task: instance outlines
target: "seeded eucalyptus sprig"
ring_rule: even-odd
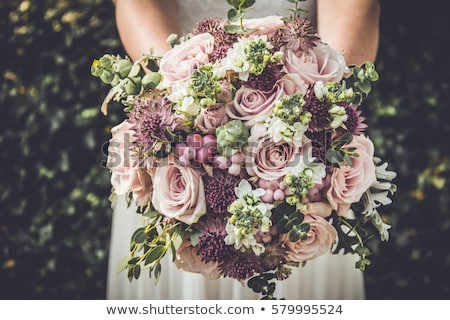
[[[114,56],[109,54],[105,54],[99,59],[95,59],[91,66],[91,74],[100,78],[103,82],[112,86],[112,87],[102,103],[101,110],[103,114],[107,115],[107,106],[112,101],[119,101],[128,106],[133,100],[137,96],[147,89],[154,89],[159,83],[162,77],[158,72],[158,66],[157,59],[150,54],[143,56],[140,60],[133,62],[127,57],[123,58],[119,56]],[[145,64],[150,71],[147,74],[141,64]]]
[[[248,28],[244,28],[243,23],[243,18],[245,13],[248,9],[254,5],[255,0],[227,0],[227,3],[234,7],[228,11],[227,16],[228,19],[231,23],[240,21],[238,25],[230,24],[225,26],[225,31],[231,34],[246,34],[250,33],[255,29]]]
[[[304,222],[304,216],[302,213],[298,212],[295,205],[290,205],[286,203],[282,203],[273,210],[274,217],[277,222],[276,226],[278,233],[283,234],[288,234],[289,241],[295,242],[306,239],[310,228],[309,224]]]
[[[376,233],[373,224],[369,222],[365,222],[360,219],[351,219],[337,216],[336,212],[333,212],[331,221],[337,232],[338,240],[337,245],[333,252],[333,253],[337,253],[342,250],[344,250],[343,254],[357,254],[360,258],[354,266],[362,271],[372,263],[368,257],[373,253],[366,244]]]
[[[379,78],[379,75],[375,69],[375,65],[371,62],[367,62],[357,66],[349,66],[352,70],[352,74],[346,79],[347,87],[352,87],[355,94],[357,98],[355,102],[360,104],[368,96],[372,89],[372,82],[376,82]]]

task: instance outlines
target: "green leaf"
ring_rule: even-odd
[[[142,84],[145,89],[154,89],[160,83],[161,79],[161,75],[157,72],[153,72],[151,73],[147,73],[142,79]]]
[[[225,25],[224,28],[227,33],[232,34],[237,34],[240,30],[240,26],[236,25]]]
[[[166,249],[165,246],[161,245],[159,245],[155,247],[149,249],[149,251],[151,251],[147,256],[145,260],[144,265],[145,266],[149,265],[156,261],[161,259],[165,254],[166,253]]]
[[[134,242],[140,244],[144,242],[147,238],[147,234],[145,232],[143,228],[142,228],[136,232],[133,236],[132,238]]]
[[[327,151],[325,155],[326,159],[326,160],[333,164],[337,164],[342,162],[344,159],[343,153],[334,149],[330,149],[328,150]]]
[[[117,70],[119,77],[123,79],[127,77],[131,70],[133,65],[131,61],[126,59],[123,59],[119,61],[117,65]]]
[[[114,74],[111,72],[107,70],[103,70],[100,76],[100,78],[104,83],[109,84],[113,81],[114,77]]]
[[[161,274],[162,268],[160,263],[158,263],[155,268],[154,271],[154,280],[155,286],[158,282]]]
[[[357,83],[358,88],[366,95],[368,95],[370,93],[371,89],[371,84],[369,80],[368,80],[365,79],[360,82]]]
[[[127,276],[129,281],[131,282],[133,280],[134,276],[134,268],[129,268],[128,271]]]
[[[127,75],[127,77],[137,77],[141,71],[142,69],[141,65],[137,63],[136,63],[134,64],[133,64]]]
[[[159,66],[157,62],[153,59],[149,59],[147,62],[147,66],[146,64],[147,69],[148,69],[153,72],[157,72],[159,70]]]
[[[290,230],[287,226],[287,222],[288,224],[289,220],[285,218],[280,220],[279,220],[276,225],[278,233],[279,233],[283,234],[289,232]]]
[[[245,0],[243,6],[243,8],[247,9],[254,5],[255,4],[255,0]]]
[[[227,17],[229,21],[234,22],[238,21],[242,16],[242,13],[241,13],[237,10],[233,8],[227,12]]]
[[[141,269],[140,265],[136,265],[133,269],[133,275],[135,279],[138,279],[140,275],[141,271]]]
[[[127,81],[125,83],[125,89],[127,94],[130,95],[135,95],[139,94],[141,88],[140,83],[141,82],[140,79],[132,78],[134,79],[127,79]]]

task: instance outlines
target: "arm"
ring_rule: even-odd
[[[154,48],[156,54],[161,54],[168,50],[169,46],[166,41],[168,36],[173,33],[179,33],[178,27],[176,23],[177,19],[176,5],[174,0],[166,0],[162,1],[154,0],[115,0],[116,22],[121,41],[127,53],[133,61],[139,59],[144,53],[148,53],[150,48]]]
[[[339,51],[343,51],[348,64],[360,64],[367,61],[375,61],[378,49],[379,35],[379,26],[380,6],[378,0],[317,0],[317,9],[318,33],[326,42]]]

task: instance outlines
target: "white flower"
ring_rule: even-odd
[[[173,88],[172,93],[167,97],[170,101],[175,103],[175,110],[180,112],[189,114],[190,115],[195,116],[199,114],[202,107],[199,102],[187,93],[187,87],[185,82],[180,82],[175,84]]]
[[[252,195],[258,198],[263,195],[265,193],[264,189],[260,188],[253,190],[250,184],[247,180],[243,179],[235,189],[235,193],[236,195],[239,199],[243,199],[245,197],[243,196]]]
[[[225,70],[232,70],[238,73],[240,80],[247,81],[249,75],[250,65],[249,61],[246,60],[246,56],[245,49],[250,40],[247,38],[240,38],[238,42],[233,45],[233,47],[229,49],[226,57],[222,60],[222,64]]]
[[[300,122],[296,122],[292,125],[290,125],[278,117],[272,116],[266,123],[267,131],[274,142],[279,143],[277,142],[284,141],[289,143],[293,143],[297,147],[301,147],[304,143],[303,136],[308,127],[304,125]]]
[[[331,128],[335,129],[343,125],[346,120],[347,122],[348,116],[344,107],[336,105],[332,105],[328,112],[330,115],[332,119],[330,126]]]

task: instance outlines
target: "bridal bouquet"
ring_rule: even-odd
[[[134,63],[128,58],[106,54],[92,63],[92,74],[112,86],[102,106],[104,114],[110,101],[120,101],[125,107],[126,119],[113,128],[108,150],[108,167],[111,171],[112,195],[124,195],[130,205],[135,204],[145,223],[132,234],[129,254],[124,259],[119,270],[126,271],[131,282],[146,268],[156,283],[162,271],[161,260],[168,253],[180,270],[199,273],[209,279],[228,277],[244,282],[265,299],[274,299],[275,280],[287,280],[292,269],[328,252],[357,254],[360,258],[355,266],[363,271],[370,262],[367,241],[375,236],[387,242],[389,226],[381,218],[378,207],[391,203],[389,196],[395,191],[394,172],[387,170],[387,165],[374,155],[374,144],[364,133],[366,126],[359,107],[371,90],[371,83],[379,78],[372,62],[348,67],[344,56],[322,40],[309,20],[300,18],[299,0],[290,0],[295,5],[289,17],[270,16],[259,19],[244,19],[244,13],[255,1],[227,0],[231,7],[227,19],[206,19],[199,21],[192,33],[180,37],[172,36],[168,39],[173,48],[161,57],[151,52]]]

